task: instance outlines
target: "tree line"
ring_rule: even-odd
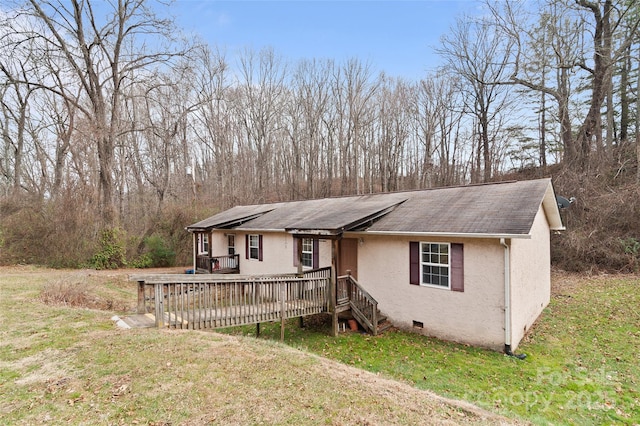
[[[0,9],[0,129],[3,135],[0,156],[0,191],[3,222],[29,229],[2,229],[0,239],[18,251],[17,241],[56,233],[33,224],[41,220],[60,222],[57,233],[72,231],[78,238],[97,239],[101,230],[124,228],[132,235],[150,236],[162,229],[179,228],[205,214],[234,205],[487,182],[513,170],[561,165],[587,174],[613,167],[630,174],[635,168],[640,184],[640,97],[640,5],[630,0],[565,0],[485,2],[482,17],[459,17],[436,49],[443,66],[415,82],[393,77],[356,57],[342,62],[324,58],[289,62],[270,47],[240,52],[236,61],[229,61],[221,51],[201,40],[183,37],[170,16],[170,7],[145,0],[120,0],[106,3],[89,0],[30,0]],[[77,252],[92,250],[77,242]],[[131,246],[144,249],[141,239]]]

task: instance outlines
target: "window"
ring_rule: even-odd
[[[421,285],[448,289],[455,291],[464,292],[464,255],[463,244],[453,243],[410,242],[410,284],[415,285]]]
[[[255,259],[261,261],[263,260],[263,235],[249,234],[245,236],[246,259]]]
[[[421,265],[422,277],[421,284],[439,286],[445,288],[449,288],[449,243],[421,243]]]
[[[249,258],[252,259],[258,259],[259,257],[259,236],[257,235],[249,235]]]
[[[317,269],[319,266],[319,240],[310,238],[302,238],[302,249],[300,254],[301,258],[301,265],[308,268]],[[293,237],[293,265],[297,267],[299,263],[298,244],[300,240],[298,237]]]
[[[227,234],[228,250],[228,255],[233,256],[231,255],[235,255],[235,235],[231,234],[229,234],[228,236]]]
[[[201,233],[200,235],[199,233],[199,253],[202,254],[208,254],[209,250],[209,241],[208,234]]]
[[[304,238],[302,242],[302,265],[306,267],[313,267],[313,239]]]

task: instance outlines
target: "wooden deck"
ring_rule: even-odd
[[[204,309],[184,311],[185,318],[172,312],[165,312],[162,322],[167,328],[179,328],[196,329],[219,328],[281,320],[283,311],[281,304],[274,302],[269,303],[263,303],[250,309],[243,309],[239,306],[233,306],[211,310]],[[309,301],[299,300],[285,302],[284,319],[310,315],[310,309],[314,307]],[[122,319],[130,328],[151,328],[156,327],[156,318],[154,313],[147,313],[128,316]],[[313,313],[324,313],[327,309],[312,309]]]
[[[165,275],[132,275],[129,280],[138,281],[138,313],[123,319],[126,324],[134,328],[149,327],[191,329],[210,329],[275,321],[316,314],[328,311],[330,294],[330,267],[307,272],[301,276],[292,275],[260,276],[220,275],[216,274],[186,275],[173,274]]]
[[[334,336],[337,332],[338,315],[348,311],[368,331],[375,335],[387,328],[391,324],[385,324],[385,318],[379,313],[376,301],[349,275],[337,277],[336,283],[332,285],[331,268],[323,268],[306,272],[300,275],[288,274],[265,276],[224,275],[214,274],[198,274],[132,275],[129,280],[138,281],[138,303],[137,314],[122,319],[126,325],[132,328],[152,327],[178,329],[211,329],[281,321],[281,337],[284,338],[284,324],[287,319],[330,312],[334,318]]]

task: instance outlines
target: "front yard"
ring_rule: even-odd
[[[552,300],[533,329],[516,351],[528,355],[523,361],[491,351],[441,341],[404,332],[395,331],[376,337],[358,333],[345,333],[335,339],[328,336],[325,328],[315,326],[301,331],[293,324],[287,328],[286,343],[294,347],[409,383],[418,389],[428,389],[445,396],[465,400],[501,414],[541,424],[640,424],[640,280],[640,276],[580,276],[557,272],[552,275]],[[279,339],[279,326],[272,325],[261,328],[263,338]],[[230,333],[240,333],[240,329],[229,329]],[[252,334],[252,327],[243,331]]]
[[[131,311],[136,303],[136,284],[126,281],[126,271],[59,271],[25,267],[0,268],[0,394],[0,419],[4,424],[63,423],[106,424],[375,424],[499,424],[509,417],[515,422],[529,421],[538,424],[640,424],[640,276],[580,276],[554,272],[551,304],[516,352],[528,354],[523,361],[495,352],[437,340],[405,332],[389,331],[378,337],[347,331],[332,339],[325,323],[309,321],[303,330],[294,319],[286,326],[285,346],[279,344],[280,324],[263,324],[260,339],[220,335],[212,332],[140,330],[118,330],[109,317]],[[254,335],[255,326],[223,330],[225,334]],[[483,409],[434,397],[426,389],[451,399],[467,401]],[[65,290],[73,290],[62,302],[55,297]]]

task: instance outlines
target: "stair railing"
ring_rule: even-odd
[[[337,306],[346,304],[348,302],[354,317],[362,326],[374,335],[377,335],[378,329],[378,303],[367,291],[363,289],[349,272],[347,275],[339,276],[337,282],[338,286],[337,291]]]

